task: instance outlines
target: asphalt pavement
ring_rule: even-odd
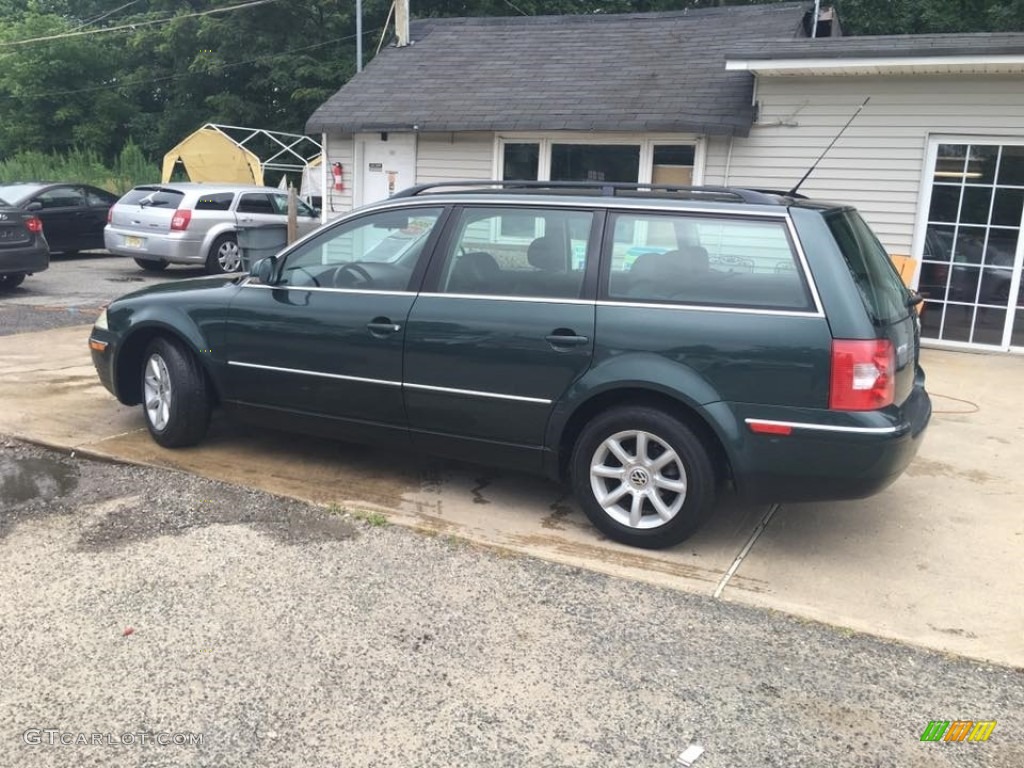
[[[28,276],[22,285],[12,291],[0,291],[0,336],[91,323],[99,313],[102,306],[118,296],[133,291],[150,284],[205,274],[201,269],[173,266],[160,273],[144,272],[130,258],[111,255],[103,251],[87,251],[72,255],[54,254],[48,270]]]
[[[0,766],[305,766],[672,766],[691,742],[705,748],[694,766],[975,766],[1016,768],[1024,763],[1024,678],[1019,670],[965,661],[762,610],[484,549],[387,525],[381,518],[311,505],[174,471],[91,461],[7,440],[0,444],[0,699]],[[997,720],[987,743],[932,743],[919,740],[930,720]]]

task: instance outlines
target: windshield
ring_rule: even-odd
[[[875,325],[886,325],[903,320],[909,316],[908,292],[884,248],[858,213],[852,208],[827,214],[826,221],[841,251],[867,310]]]

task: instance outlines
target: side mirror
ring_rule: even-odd
[[[43,209],[43,203],[37,200],[35,200],[30,202],[25,206],[25,210],[30,211],[38,211]]]
[[[254,263],[249,273],[251,277],[257,279],[261,284],[270,285],[274,275],[277,260],[275,256],[272,256],[258,260]]]

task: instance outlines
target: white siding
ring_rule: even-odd
[[[493,178],[494,146],[494,134],[487,132],[471,132],[467,133],[428,133],[420,135],[417,148],[416,184],[469,179],[485,180]]]
[[[757,88],[760,116],[749,137],[734,140],[727,178],[728,140],[709,141],[705,183],[780,189],[792,188],[867,96],[872,100],[800,190],[805,195],[855,204],[891,252],[911,253],[914,227],[929,134],[1024,137],[1024,85],[1019,77],[1006,76],[976,77],[918,76],[914,77],[801,77],[759,78]]]
[[[351,210],[353,203],[352,192],[355,181],[354,144],[352,137],[333,134],[327,134],[327,187],[322,205],[325,216],[327,220],[333,219]],[[334,190],[334,182],[331,169],[335,162],[341,163],[344,171],[343,179],[344,183],[344,190],[339,192]]]

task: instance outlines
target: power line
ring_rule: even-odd
[[[76,31],[97,23],[105,19],[122,10],[138,3],[141,0],[129,0],[131,1],[113,10],[106,12],[95,18],[82,23],[72,31]]]
[[[18,46],[38,42],[48,41],[127,30],[134,30],[140,27],[162,24],[181,19],[191,18],[223,13],[250,8],[278,1],[279,0],[253,0],[238,5],[187,14],[177,15],[169,18],[140,21],[113,27],[68,32],[16,41],[12,41],[0,43],[0,47],[7,47]]]
[[[203,75],[203,72],[187,72],[173,75],[93,86],[80,89],[27,94],[7,95],[6,99],[32,99],[59,96],[137,86]],[[259,62],[352,39],[357,35],[349,35],[331,39],[320,43],[294,48],[274,54],[270,54],[246,60],[215,65],[215,69],[225,69]],[[368,31],[364,34],[375,34],[378,29]],[[4,98],[4,94],[0,94],[0,98]]]

